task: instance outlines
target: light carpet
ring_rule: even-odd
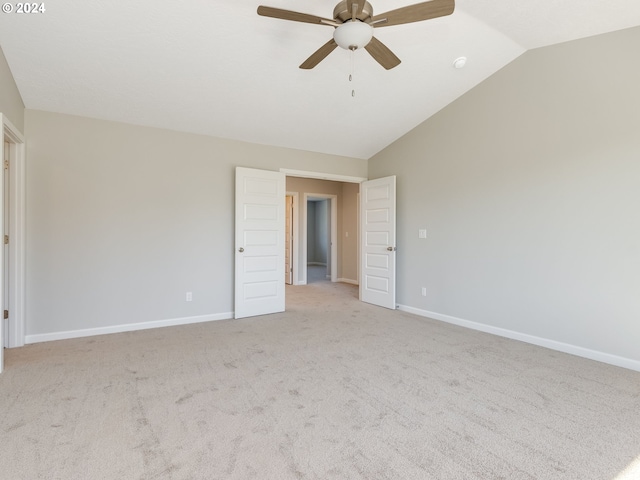
[[[0,477],[4,479],[462,479],[538,479],[619,480],[636,479],[632,463],[640,458],[640,373],[399,312],[357,302],[357,287],[322,282],[312,286],[287,287],[287,311],[281,314],[38,344],[6,351],[6,370],[0,377]]]

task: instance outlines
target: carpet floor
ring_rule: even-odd
[[[407,314],[359,303],[355,286],[322,282],[314,285],[287,287],[287,312],[273,315],[44,343],[6,351],[6,370],[0,377],[0,476],[4,479],[387,479],[511,479],[637,480],[640,476],[640,373]]]

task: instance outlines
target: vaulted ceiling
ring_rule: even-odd
[[[352,53],[338,48],[312,70],[302,70],[297,67],[332,36],[333,27],[286,21],[256,15],[259,4],[331,18],[337,0],[194,0],[187,2],[152,0],[94,2],[75,0],[44,2],[45,12],[26,14],[0,14],[0,43],[27,108],[84,116],[358,158],[369,158],[529,49],[640,25],[640,0],[458,0],[453,15],[422,22],[376,29],[374,34],[403,61],[397,68],[386,71],[362,49]],[[369,0],[376,14],[419,2],[415,0]],[[465,69],[452,68],[455,58],[468,57]]]

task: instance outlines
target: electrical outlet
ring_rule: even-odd
[[[422,296],[426,296],[427,295],[427,291],[426,287],[422,287],[421,292]]]
[[[187,302],[191,302],[192,300],[192,292],[186,292],[186,300]]]

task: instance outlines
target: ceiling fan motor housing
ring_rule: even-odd
[[[340,23],[343,23],[353,19],[353,12],[348,9],[348,5],[346,0],[342,0],[344,1],[339,2],[334,9],[333,18]],[[369,20],[373,15],[373,9],[370,3],[365,1],[361,12],[356,15],[356,19],[365,22]]]

